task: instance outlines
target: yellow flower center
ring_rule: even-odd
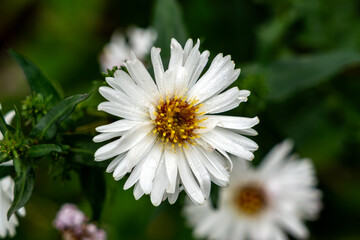
[[[171,99],[167,97],[165,102],[162,98],[160,102],[157,106],[157,110],[154,113],[156,117],[154,121],[155,127],[153,133],[158,135],[159,139],[165,143],[170,143],[174,149],[176,144],[180,147],[187,147],[187,144],[194,144],[194,139],[199,137],[195,132],[196,128],[197,129],[205,128],[198,125],[205,120],[207,119],[203,118],[199,119],[199,117],[205,113],[198,113],[200,108],[203,104],[195,105],[198,101],[195,99],[190,101],[186,101],[186,97],[179,98],[176,96]]]
[[[260,187],[256,185],[247,185],[249,186],[242,187],[237,195],[235,200],[236,204],[241,211],[242,212],[248,215],[254,216],[261,212],[266,206],[266,195],[263,189]]]

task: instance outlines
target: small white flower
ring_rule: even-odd
[[[258,147],[255,142],[241,135],[257,135],[256,131],[251,128],[259,122],[258,117],[252,118],[225,116],[213,114],[227,111],[237,107],[241,102],[246,102],[250,92],[246,90],[240,90],[236,87],[223,91],[237,79],[240,73],[240,69],[234,69],[235,65],[229,56],[217,55],[212,62],[208,70],[200,77],[209,57],[209,51],[199,52],[200,41],[193,47],[193,41],[189,38],[184,48],[173,38],[171,44],[171,56],[168,70],[165,71],[160,56],[160,49],[153,47],[151,51],[151,56],[155,77],[155,82],[144,66],[134,55],[125,64],[129,74],[121,70],[116,71],[114,77],[109,77],[105,79],[111,87],[100,87],[99,91],[109,101],[99,104],[98,109],[123,119],[95,129],[102,133],[94,138],[94,142],[102,142],[115,138],[115,140],[98,149],[95,154],[95,161],[102,161],[115,157],[108,166],[107,172],[113,172],[113,176],[117,181],[124,177],[126,173],[131,172],[125,184],[124,189],[128,189],[134,185],[134,195],[137,200],[144,194],[150,194],[152,203],[156,206],[160,204],[162,200],[168,198],[170,203],[174,203],[183,187],[193,201],[200,204],[209,196],[211,181],[220,186],[227,186],[232,165],[230,154],[249,160],[253,159],[253,153]]]
[[[9,176],[0,179],[0,237],[3,238],[7,236],[13,237],[15,234],[15,228],[18,224],[17,218],[14,213],[8,222],[7,217],[7,213],[11,205],[14,198],[14,180]],[[4,117],[7,124],[10,124],[15,115],[15,111],[11,111],[4,116]],[[21,208],[17,213],[21,216],[25,216],[25,209]],[[1,166],[9,166],[13,165],[12,160],[1,164]],[[0,132],[0,141],[3,140],[3,136]],[[1,104],[0,109],[1,111]]]
[[[321,208],[320,203],[321,192],[315,188],[316,180],[313,165],[309,159],[297,159],[295,155],[289,156],[292,146],[291,141],[285,141],[272,149],[265,158],[256,171],[244,161],[234,161],[234,169],[232,173],[229,187],[220,190],[218,209],[214,209],[209,201],[200,207],[189,202],[186,206],[184,212],[190,224],[194,227],[194,234],[198,237],[205,237],[212,239],[241,240],[245,239],[258,240],[277,240],[287,239],[286,231],[296,238],[301,239],[307,238],[309,234],[302,220],[315,218]]]
[[[100,62],[102,70],[106,72],[106,69],[112,69],[113,66],[123,66],[126,59],[130,58],[132,51],[140,60],[144,60],[149,53],[151,48],[157,37],[157,34],[155,30],[151,28],[145,29],[135,27],[131,27],[127,32],[129,42],[127,43],[125,36],[119,31],[114,32],[109,43],[104,46],[103,52],[100,57]]]
[[[14,197],[14,183],[13,179],[9,176],[6,176],[0,180],[0,237],[3,238],[7,236],[8,235],[12,238],[15,234],[15,228],[18,224],[18,220],[14,213],[8,222],[7,218],[7,213],[10,208],[11,205]],[[25,216],[25,209],[21,208],[17,213],[21,216]]]

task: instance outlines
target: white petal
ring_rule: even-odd
[[[217,120],[217,122],[216,126],[223,127],[221,128],[238,129],[247,129],[251,128],[257,124],[259,123],[259,121],[258,117],[251,118],[243,117],[222,116],[220,115],[207,115],[206,118],[207,116],[209,120]]]
[[[120,158],[118,159],[121,159],[115,169],[113,173],[113,176],[116,181],[117,181],[123,178],[127,172],[128,161],[127,160],[124,156],[121,155],[114,159]]]
[[[176,180],[176,183],[175,192],[171,194],[168,194],[168,200],[170,204],[174,204],[176,201],[180,192],[182,191],[182,188],[179,187],[180,181],[179,174]]]
[[[148,113],[143,111],[139,109],[136,109],[130,106],[116,104],[111,102],[103,102],[99,104],[98,109],[100,111],[104,111],[115,116],[128,119],[134,121],[144,121],[148,119],[149,118]]]
[[[177,171],[176,158],[176,154],[170,150],[165,150],[164,155],[165,159],[165,163],[166,171],[169,183],[166,189],[166,192],[169,193],[174,193],[176,188]]]
[[[239,100],[240,93],[239,89],[236,87],[234,87],[230,89],[205,101],[199,111],[201,112],[210,113],[214,113],[223,112],[231,109],[236,107],[240,104],[241,100],[240,98]]]
[[[192,48],[193,48],[193,41],[192,39],[188,39],[186,42],[186,43],[184,47],[183,65],[182,63],[183,66],[187,60],[188,57]]]
[[[125,190],[129,189],[131,187],[136,183],[137,183],[140,177],[141,172],[145,161],[143,160],[136,165],[132,171],[123,188]]]
[[[210,52],[208,51],[204,51],[201,55],[198,63],[195,70],[193,72],[191,76],[189,76],[188,90],[189,89],[191,89],[194,85],[198,79],[206,65],[208,61],[209,55],[210,57]]]
[[[130,129],[138,125],[139,124],[141,124],[141,122],[126,120],[127,119],[123,119],[114,122],[110,124],[104,125],[96,128],[96,131],[105,133],[106,132],[110,133],[112,132],[116,132],[125,131]]]
[[[227,186],[229,181],[229,173],[224,167],[221,163],[223,160],[221,156],[215,152],[211,152],[211,153],[207,152],[201,147],[194,147],[194,149],[198,154],[198,155],[202,154],[201,158],[204,165],[211,175],[212,181],[217,184],[221,186]]]
[[[164,78],[164,69],[163,64],[161,59],[160,54],[161,49],[153,47],[151,50],[151,59],[153,66],[155,78],[156,83],[158,88],[161,95],[162,96],[164,97],[166,92],[165,93]]]
[[[127,105],[145,112],[147,111],[143,104],[140,102],[135,98],[127,96],[125,93],[115,90],[113,88],[102,86],[104,87],[100,87],[99,90],[100,94],[109,101],[112,102],[114,102],[121,105]]]
[[[187,73],[185,81],[186,83],[186,87],[188,87],[191,77],[198,66],[198,65],[200,58],[199,45],[200,47],[200,41],[198,40],[196,45],[191,50],[188,56],[184,65],[184,70],[185,68]]]
[[[229,153],[244,159],[249,160],[253,160],[254,156],[251,152],[245,149],[244,147],[214,130],[203,134],[202,137],[203,139],[213,146],[219,151],[225,151]]]
[[[150,199],[151,197],[151,202],[152,202],[154,206],[159,206],[162,201],[165,191],[166,188],[168,184],[167,176],[165,168],[164,157],[163,157],[156,171],[156,172],[152,189]]]
[[[183,56],[183,50],[180,44],[173,38],[172,37],[170,47],[171,53],[168,70],[169,69],[178,68],[182,66]]]
[[[240,129],[242,130],[237,129],[233,129],[234,132],[242,135],[253,136],[257,136],[258,134],[259,133],[255,130],[251,128],[247,129]]]
[[[134,188],[133,195],[134,193],[134,198],[137,200],[141,198],[144,194],[143,190],[141,188],[139,183],[136,183]]]
[[[105,145],[97,150],[95,153],[95,159],[96,161],[100,161],[108,159],[113,157],[128,150],[140,141],[148,134],[150,133],[153,127],[152,123],[144,123],[135,127],[128,131],[119,139],[110,143]]]
[[[230,59],[230,55],[223,58],[220,53],[213,61],[209,69],[208,70],[191,89],[189,92],[189,99],[196,97],[200,103],[212,96],[217,94],[222,91],[237,79],[240,73],[239,69],[234,70],[234,63]]]
[[[150,150],[154,145],[156,141],[156,139],[155,137],[151,135],[146,135],[143,140],[138,143],[133,147],[129,150],[126,156],[128,164],[127,169],[130,170],[137,164],[145,158]]]
[[[107,173],[109,173],[113,172],[122,159],[126,156],[126,153],[123,153],[121,154],[117,157],[111,161],[106,170]]]
[[[125,131],[121,131],[117,132],[114,132],[102,133],[98,135],[93,138],[93,141],[97,143],[101,142],[106,141],[113,138],[122,136]]]
[[[4,115],[4,119],[7,124],[11,124],[12,121],[16,114],[14,110],[12,110],[10,111]]]
[[[114,78],[110,77],[106,78],[107,83],[115,89],[123,92],[131,98],[136,100],[141,103],[145,106],[147,106],[150,97],[141,87],[137,85],[134,81],[127,73],[122,70],[117,70],[114,74]]]
[[[284,218],[286,219],[282,219],[281,223],[283,226],[285,228],[294,236],[299,239],[304,239],[308,238],[309,233],[305,226],[299,219],[294,216],[289,216],[289,215]]]
[[[262,163],[259,167],[259,171],[263,173],[271,171],[274,169],[274,166],[281,162],[288,156],[291,151],[293,147],[293,144],[291,140],[286,140],[272,148],[272,150],[266,155],[262,161]]]
[[[156,143],[154,147],[151,151],[145,160],[144,165],[141,172],[139,181],[142,189],[145,193],[146,194],[150,194],[151,191],[156,170],[158,166],[163,153],[162,146]]]
[[[198,155],[194,150],[192,146],[190,145],[187,149],[183,149],[186,156],[189,165],[198,182],[203,193],[205,197],[205,199],[209,197],[211,187],[211,183],[209,174],[204,165],[201,161],[201,156],[203,155]]]
[[[176,75],[175,73],[174,83],[175,95],[179,96],[183,96],[187,90],[187,83],[188,85],[187,78],[187,73],[184,67],[180,67],[176,69]]]
[[[238,144],[242,146],[247,150],[252,151],[252,152],[257,150],[258,149],[258,145],[252,140],[248,138],[235,133],[230,130],[221,128],[215,128],[214,131],[220,134]]]
[[[178,69],[169,69],[171,70],[167,70],[164,74],[164,86],[165,92],[163,96],[173,96],[175,93],[175,83],[177,71],[176,70]]]
[[[151,96],[150,100],[155,98],[159,96],[159,92],[155,84],[155,83],[149,73],[141,62],[133,55],[132,57],[133,59],[126,62],[125,65],[127,68],[133,80],[140,86],[141,86],[144,91],[148,93],[149,96]]]
[[[192,201],[198,204],[200,204],[204,203],[204,196],[201,190],[197,184],[191,171],[188,165],[185,157],[182,152],[177,151],[177,163],[179,171],[179,174],[185,190]]]

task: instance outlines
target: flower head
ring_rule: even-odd
[[[185,208],[185,214],[189,222],[194,228],[195,235],[199,237],[207,237],[213,239],[253,239],[260,240],[287,239],[284,230],[300,240],[308,237],[308,232],[302,220],[315,218],[320,208],[320,191],[315,188],[316,180],[312,163],[309,159],[298,159],[294,156],[289,156],[292,146],[291,141],[286,141],[274,147],[261,164],[256,170],[248,166],[247,162],[234,161],[234,166],[229,187],[220,190],[218,209],[214,209],[208,201],[200,207],[189,202]]]
[[[170,203],[175,202],[180,191],[184,189],[193,201],[200,204],[209,196],[211,181],[221,186],[227,186],[232,165],[229,154],[249,160],[253,159],[253,153],[258,147],[256,143],[241,135],[257,135],[256,131],[251,128],[258,123],[258,118],[233,117],[213,114],[227,111],[237,107],[242,102],[246,102],[250,92],[246,90],[240,90],[236,87],[223,91],[238,78],[240,71],[231,60],[230,56],[217,55],[212,62],[208,70],[201,76],[209,57],[209,51],[199,52],[200,41],[194,45],[191,39],[187,41],[184,50],[176,40],[172,38],[171,45],[171,56],[168,68],[165,72],[160,56],[160,49],[153,47],[151,51],[151,57],[154,70],[155,81],[140,61],[133,55],[125,64],[129,74],[121,70],[116,71],[113,77],[106,78],[107,83],[112,87],[100,87],[99,91],[109,101],[99,104],[98,109],[123,119],[95,129],[101,133],[94,138],[95,143],[115,139],[95,152],[95,161],[102,161],[115,157],[108,166],[107,172],[112,172],[116,181],[122,178],[129,172],[131,173],[125,184],[124,189],[128,189],[134,185],[134,193],[136,200],[144,194],[150,194],[152,203],[157,206],[167,197]]]
[[[106,240],[106,234],[104,230],[99,228],[94,224],[88,222],[88,219],[82,211],[78,209],[76,205],[72,204],[64,204],[61,208],[57,214],[55,219],[53,223],[56,228],[62,232],[63,240],[72,240],[76,239],[83,240]]]
[[[0,237],[2,238],[7,236],[7,235],[11,236],[11,237],[15,235],[15,228],[18,224],[18,220],[15,214],[12,215],[8,222],[7,217],[7,213],[11,205],[14,198],[14,186],[15,184],[13,180],[9,175],[5,177],[0,179]],[[7,124],[11,123],[15,115],[15,111],[9,111],[4,117]],[[13,164],[12,160],[0,164],[0,166],[12,166]],[[22,208],[16,213],[21,216],[25,216],[25,208]],[[3,140],[3,136],[0,132],[0,141]],[[1,104],[0,109],[1,111]]]
[[[150,51],[150,49],[157,37],[157,34],[155,30],[151,28],[145,29],[135,27],[131,27],[127,32],[129,42],[126,41],[126,37],[119,31],[114,32],[109,43],[104,46],[103,52],[100,57],[100,62],[102,70],[111,69],[115,66],[123,66],[126,59],[129,59],[132,51],[140,60],[144,60],[147,55]]]

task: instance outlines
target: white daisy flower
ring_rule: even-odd
[[[114,32],[109,43],[105,45],[102,53],[100,57],[100,62],[102,70],[111,69],[115,66],[123,66],[126,59],[130,58],[132,51],[142,62],[149,53],[152,46],[157,38],[157,34],[155,30],[151,28],[145,29],[135,27],[131,27],[127,32],[128,41],[127,43],[126,38],[121,32],[117,31]]]
[[[8,222],[7,217],[7,213],[11,205],[14,198],[14,180],[9,176],[0,179],[0,237],[3,238],[7,236],[13,237],[15,234],[15,228],[18,224],[17,218],[14,213]],[[15,115],[15,111],[11,111],[4,116],[6,123],[10,124]],[[0,166],[9,166],[13,165],[12,160],[7,162],[0,164]],[[25,216],[25,209],[21,208],[17,213],[22,216]],[[0,141],[3,140],[3,136],[0,132]],[[1,104],[0,109],[1,111]]]
[[[111,87],[100,87],[99,91],[109,101],[99,104],[98,109],[123,119],[95,129],[102,133],[94,138],[94,142],[100,142],[115,138],[112,142],[107,144],[96,151],[95,156],[95,161],[102,161],[115,157],[108,166],[107,172],[113,172],[113,176],[117,181],[124,177],[126,173],[131,172],[125,184],[124,189],[128,189],[134,185],[134,193],[136,200],[144,194],[150,194],[152,203],[157,206],[168,197],[170,203],[174,203],[179,193],[183,187],[193,201],[199,204],[204,203],[210,192],[211,181],[221,186],[227,186],[229,181],[229,173],[232,168],[232,162],[228,154],[233,155],[249,160],[253,159],[253,153],[258,147],[255,142],[241,135],[257,135],[256,131],[251,128],[259,122],[258,117],[252,118],[225,116],[213,114],[227,111],[237,107],[241,102],[246,102],[250,92],[246,90],[240,90],[236,87],[223,91],[237,79],[240,73],[240,69],[234,69],[235,65],[229,56],[217,55],[206,72],[200,77],[209,57],[209,51],[199,52],[200,41],[193,47],[193,41],[189,38],[184,48],[173,38],[171,44],[171,56],[168,70],[165,71],[160,56],[160,49],[153,47],[151,51],[151,56],[155,78],[155,82],[142,63],[133,55],[125,64],[129,74],[121,70],[116,71],[114,77],[109,77],[105,79]]]
[[[214,209],[209,201],[200,207],[189,202],[185,207],[185,216],[193,227],[195,236],[201,238],[235,240],[249,239],[256,240],[278,240],[287,239],[285,231],[290,233],[294,237],[298,239],[304,239],[308,237],[309,233],[302,220],[307,219],[314,219],[320,210],[320,202],[321,192],[315,188],[316,181],[314,169],[310,159],[297,159],[296,155],[289,156],[293,144],[289,141],[285,141],[273,148],[256,171],[244,161],[234,161],[234,168],[232,173],[229,187],[220,190],[218,208]]]

